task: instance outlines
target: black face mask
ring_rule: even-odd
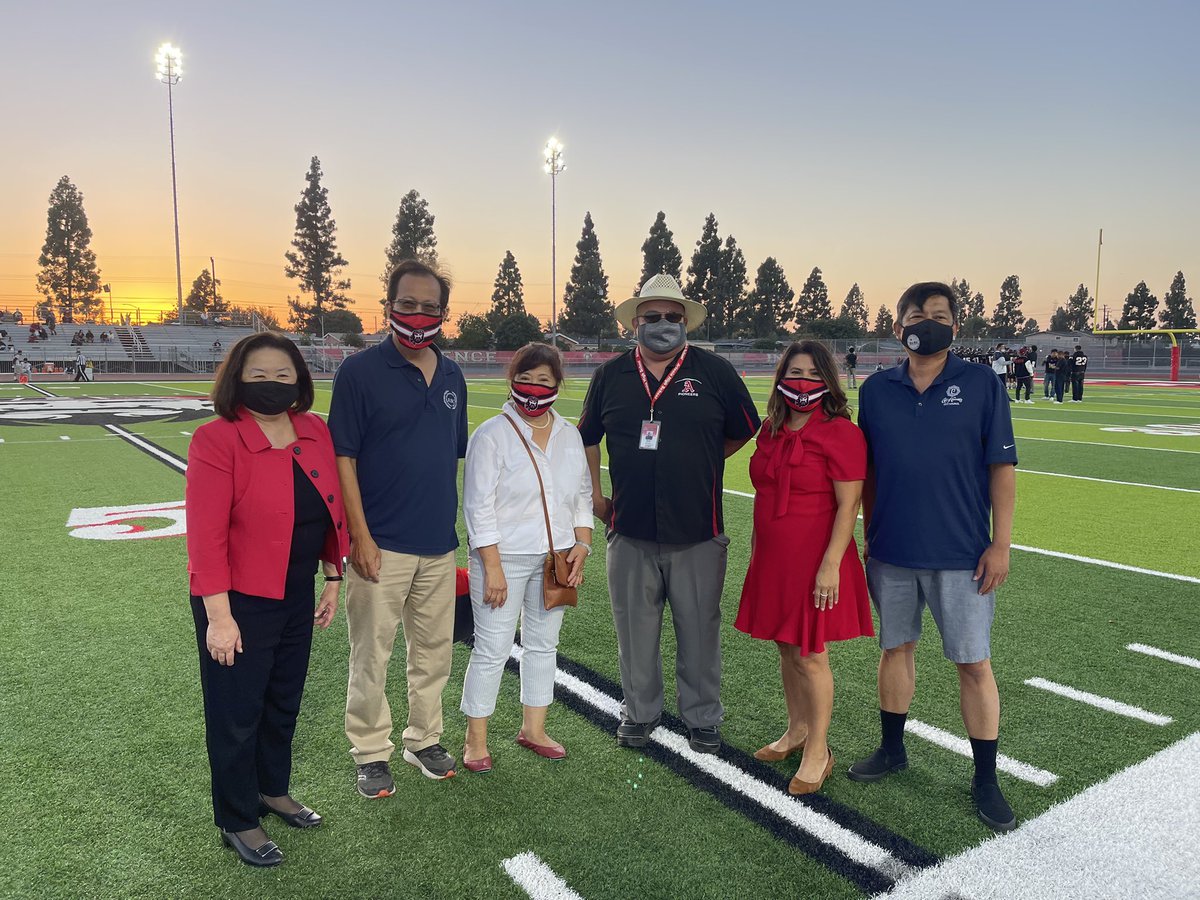
[[[902,344],[909,350],[919,355],[926,356],[937,354],[949,348],[953,340],[953,330],[951,326],[930,319],[926,319],[903,328],[901,338]]]
[[[277,415],[286,411],[295,403],[299,396],[299,387],[295,384],[272,381],[263,381],[259,382],[242,382],[240,386],[240,395],[242,403],[249,409],[262,415]]]

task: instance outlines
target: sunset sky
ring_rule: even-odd
[[[153,76],[153,55],[161,41],[174,41],[184,52],[184,78],[174,93],[184,291],[212,256],[229,302],[279,307],[296,288],[282,273],[308,160],[320,156],[357,309],[372,328],[385,249],[401,195],[415,187],[432,205],[442,259],[456,281],[451,314],[486,309],[499,262],[512,249],[524,276],[528,308],[545,318],[550,309],[550,183],[541,170],[541,147],[552,133],[564,142],[567,167],[558,188],[559,292],[569,271],[584,212],[592,211],[614,301],[629,297],[641,268],[640,244],[661,208],[687,263],[707,212],[739,240],[752,275],[765,256],[776,256],[797,291],[814,265],[822,268],[836,308],[856,280],[873,312],[916,280],[966,277],[993,308],[1004,276],[1020,275],[1025,313],[1043,324],[1080,281],[1094,287],[1097,229],[1105,228],[1101,300],[1118,311],[1126,293],[1142,278],[1160,298],[1180,268],[1200,295],[1200,3],[1184,2],[834,3],[560,3],[52,2],[9,5],[0,34],[0,307],[31,309],[48,195],[63,173],[83,192],[100,266],[119,308],[141,307],[143,316],[176,302],[166,90]]]

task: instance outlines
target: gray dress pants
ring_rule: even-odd
[[[720,725],[724,711],[720,699],[721,660],[720,649],[720,602],[725,577],[729,539],[723,534],[701,543],[677,545],[660,544],[616,535],[610,537],[607,554],[607,572],[618,644],[623,695],[622,714],[636,723],[648,723],[661,714],[663,707],[663,677],[660,645],[664,603],[670,603],[677,644],[676,680],[680,716],[689,729]]]

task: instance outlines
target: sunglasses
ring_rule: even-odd
[[[654,324],[665,318],[670,324],[679,324],[684,318],[684,314],[677,312],[659,313],[661,312],[648,312],[640,315],[640,317],[645,323]]]

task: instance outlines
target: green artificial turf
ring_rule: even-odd
[[[72,509],[181,500],[183,476],[95,426],[0,426],[0,541],[6,589],[0,597],[0,737],[5,763],[0,799],[10,830],[0,849],[0,897],[314,896],[521,897],[499,865],[504,858],[532,849],[584,897],[856,896],[856,887],[655,762],[613,746],[612,736],[560,705],[551,711],[550,730],[571,752],[561,765],[536,759],[511,743],[520,719],[516,677],[506,674],[492,728],[493,774],[433,784],[396,759],[397,796],[382,802],[358,798],[342,726],[347,656],[344,615],[317,637],[296,744],[293,793],[326,815],[327,826],[307,834],[267,821],[289,860],[277,871],[250,872],[220,847],[211,819],[194,633],[186,599],[185,550],[182,538],[98,542],[70,537],[65,523]],[[1200,672],[1124,650],[1133,641],[1200,658],[1199,585],[1014,550],[1012,575],[999,596],[992,646],[1002,701],[1001,752],[1060,776],[1048,789],[1000,776],[1019,817],[1026,819],[1200,728]],[[1118,445],[1200,451],[1200,438],[1104,431],[1114,419],[1123,427],[1200,421],[1200,392],[1134,387],[1093,387],[1082,406],[1015,408],[1021,469],[1200,490],[1200,460],[1193,454],[1122,448]],[[1200,574],[1192,547],[1200,517],[1198,495],[1021,473],[1015,543],[1196,577]],[[909,736],[910,770],[874,786],[831,777],[823,793],[941,856],[961,852],[991,834],[974,818],[968,795],[970,760]],[[725,740],[747,752],[778,736],[785,724],[776,650],[731,628],[747,561],[752,499],[727,494],[724,513],[731,544],[723,608]],[[840,767],[874,748],[878,733],[874,641],[862,638],[832,648],[837,693],[830,741]],[[604,576],[603,541],[597,541],[579,609],[567,612],[561,653],[614,681],[619,675]],[[935,629],[927,616],[912,717],[961,735],[954,668],[941,657]],[[1024,685],[1034,675],[1172,716],[1165,728],[1127,719]],[[205,384],[156,382],[45,385],[65,396],[199,396]],[[468,654],[459,647],[445,696],[447,748],[457,755],[465,726],[457,707]],[[197,421],[131,423],[128,428],[182,457]],[[468,414],[473,427],[497,412],[507,393],[502,382],[471,382]],[[728,462],[726,488],[749,493],[749,446]],[[389,691],[396,721],[404,718],[402,642],[397,645]],[[575,381],[557,406],[564,415],[577,415],[586,383]],[[664,627],[664,671],[673,672],[674,639]],[[761,407],[770,380],[746,379]],[[330,386],[318,384],[317,411],[327,411]],[[35,395],[26,389],[0,391],[0,399]]]

